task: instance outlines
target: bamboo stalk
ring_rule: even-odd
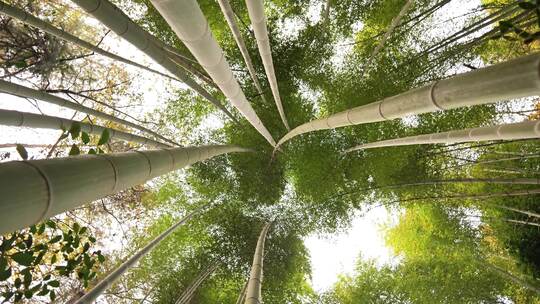
[[[214,263],[197,276],[197,278],[191,283],[177,300],[174,304],[188,304],[192,298],[194,293],[205,280],[217,269],[219,265],[218,263]]]
[[[540,55],[534,54],[480,69],[435,82],[429,85],[411,90],[404,93],[362,106],[357,107],[319,119],[313,120],[297,127],[283,137],[278,143],[277,147],[294,137],[304,133],[315,131],[395,119],[411,115],[451,109],[468,106],[492,103],[497,101],[536,95],[540,92],[540,77],[538,72],[540,65]]]
[[[257,115],[250,104],[247,100],[238,82],[232,73],[229,65],[221,48],[213,37],[208,24],[198,4],[195,0],[174,1],[168,0],[151,0],[152,3],[172,28],[173,30],[207,72],[213,80],[220,88],[224,94],[261,135],[273,146],[275,146],[275,142],[271,135]]]
[[[540,137],[540,121],[526,121],[524,122],[485,127],[465,129],[446,132],[427,134],[393,139],[374,142],[356,146],[345,150],[346,153],[358,150],[362,150],[381,147],[402,146],[406,145],[429,144],[435,144],[444,143],[448,144],[457,143],[481,141],[502,140],[509,140],[535,138]]]
[[[103,49],[66,32],[54,26],[31,15],[26,12],[15,7],[11,6],[4,2],[0,1],[0,12],[1,12],[22,22],[30,25],[59,38],[77,45],[83,48],[87,49],[116,61],[119,61],[126,64],[131,65],[136,67],[167,78],[179,81],[181,81],[169,75],[160,72],[140,64],[107,51]]]
[[[223,112],[235,122],[234,116],[215,98],[202,87],[192,79],[169,58],[165,52],[155,43],[153,37],[133,21],[118,8],[113,4],[107,0],[71,0],[118,35],[126,40],[150,57],[157,63],[162,66],[211,103]]]
[[[251,150],[234,146],[203,146],[197,147],[152,150],[121,153],[77,156],[62,158],[22,161],[16,161],[0,163],[0,192],[2,196],[0,203],[0,234],[8,232],[35,224],[53,216],[130,187],[144,183],[153,178],[221,154],[236,152],[247,152]]]
[[[244,284],[241,290],[237,299],[236,304],[242,304],[242,302],[244,302],[246,294],[246,291],[249,281],[248,279]]]
[[[110,137],[132,142],[136,142],[142,144],[147,144],[152,146],[165,148],[170,146],[154,140],[144,137],[121,131],[114,129],[63,118],[15,111],[5,110],[0,110],[0,124],[4,125],[22,127],[39,128],[65,130],[69,130],[73,124],[77,124],[81,127],[81,131],[91,134],[101,135],[105,129],[109,130]]]
[[[247,287],[246,289],[245,304],[262,304],[262,297],[261,290],[263,278],[263,270],[264,250],[264,246],[267,233],[272,223],[267,223],[263,228],[258,239],[256,247],[254,256]]]
[[[13,83],[8,82],[0,79],[0,92],[22,97],[37,99],[45,102],[67,108],[117,123],[148,133],[162,140],[178,146],[178,144],[145,127],[139,125],[93,109],[45,92],[33,89]]]
[[[253,63],[246,46],[235,18],[234,12],[228,0],[218,0],[219,4],[231,31],[234,39],[240,51],[245,63],[249,73],[253,81],[258,93],[261,97],[261,98],[265,104],[266,102],[263,91],[257,76]]]
[[[246,0],[246,4],[254,33],[257,42],[258,48],[267,77],[279,114],[284,125],[289,132],[290,129],[283,107],[276,78],[267,28],[263,0]]]
[[[143,257],[160,243],[164,239],[201,210],[201,207],[186,216],[158,236],[123,263],[95,286],[86,294],[75,302],[75,304],[91,304],[124,273],[132,267]]]

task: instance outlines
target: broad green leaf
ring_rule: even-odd
[[[51,280],[53,281],[49,281],[47,284],[52,287],[58,288],[60,285],[59,281],[55,280]]]
[[[33,254],[28,252],[15,252],[11,257],[14,261],[21,265],[26,266],[30,266],[34,260]]]
[[[84,144],[88,144],[90,142],[90,138],[88,133],[84,132],[82,132],[81,137],[82,141]]]
[[[11,275],[12,274],[12,270],[10,266],[8,269],[4,270],[0,270],[0,281],[4,281],[8,279]]]
[[[76,144],[73,144],[69,152],[70,157],[71,156],[78,155],[80,154],[80,150]]]
[[[71,135],[72,139],[75,139],[79,137],[81,132],[81,127],[80,123],[76,122],[74,122],[71,126],[69,130],[69,132]]]
[[[98,142],[98,146],[101,145],[105,144],[109,141],[110,137],[110,133],[108,129],[104,129]]]

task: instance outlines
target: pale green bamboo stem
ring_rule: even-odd
[[[532,217],[540,218],[540,214],[531,211],[523,210],[511,207],[495,204],[491,204],[494,206],[498,208],[499,208],[524,214],[529,216]]]
[[[45,102],[67,108],[97,117],[124,125],[145,132],[165,141],[176,145],[180,145],[170,140],[147,128],[117,117],[96,110],[48,93],[41,91],[32,89],[24,86],[9,82],[0,79],[0,92],[27,98],[37,99]]]
[[[356,146],[346,150],[346,153],[357,150],[363,150],[372,148],[398,146],[425,144],[437,144],[444,143],[448,144],[457,143],[481,141],[504,140],[510,140],[536,138],[540,137],[540,121],[525,121],[525,122],[467,129],[445,132],[419,135],[380,141]]]
[[[188,304],[192,298],[194,293],[202,283],[203,282],[217,269],[219,265],[218,263],[214,263],[200,274],[199,275],[186,289],[182,294],[177,300],[174,304]]]
[[[266,22],[266,16],[265,16],[263,0],[246,0],[246,4],[248,9],[248,13],[251,20],[253,31],[257,42],[258,48],[267,77],[279,114],[284,125],[289,132],[290,129],[283,107],[280,95],[274,67]]]
[[[234,12],[228,0],[218,0],[219,4],[231,31],[237,45],[238,46],[247,68],[257,90],[257,91],[264,103],[266,102],[263,91],[257,76],[253,63],[241,34],[241,32],[235,19]]]
[[[249,279],[248,279],[243,286],[237,299],[236,304],[242,304],[244,302],[246,294],[246,290],[249,282]]]
[[[130,187],[144,183],[153,178],[182,168],[197,162],[222,154],[236,152],[247,152],[251,150],[234,146],[205,146],[194,147],[140,151],[120,153],[76,156],[63,158],[8,162],[0,164],[0,192],[2,196],[0,203],[0,234],[8,232],[35,224],[43,220]]]
[[[413,114],[419,114],[468,106],[492,103],[503,100],[537,95],[540,91],[540,77],[539,73],[540,61],[540,55],[534,54],[480,69],[435,82],[433,84],[411,90],[407,92],[365,105],[354,108],[300,125],[284,136],[278,143],[278,147],[295,136],[305,133],[314,131],[396,119]]]
[[[220,88],[223,93],[229,100],[261,135],[274,147],[275,142],[270,133],[263,124],[244,94],[237,80],[233,75],[224,53],[212,35],[209,25],[198,4],[195,0],[172,1],[170,0],[150,0],[156,9],[157,9],[174,31],[213,80]]]
[[[152,36],[134,22],[118,8],[110,2],[106,0],[71,0],[110,29],[150,57],[157,63],[162,66],[211,103],[226,114],[230,118],[234,120],[234,116],[215,98],[186,74],[183,70],[181,70],[153,40]]]
[[[1,12],[22,22],[30,25],[59,38],[75,44],[81,47],[92,51],[96,53],[117,61],[142,69],[167,78],[179,81],[179,80],[169,75],[160,72],[140,64],[107,51],[62,30],[57,28],[52,25],[33,16],[18,8],[11,6],[4,2],[0,1],[0,12]]]
[[[245,300],[245,304],[262,304],[262,297],[261,290],[263,278],[263,270],[264,250],[264,246],[267,233],[272,223],[267,223],[263,228],[257,242],[256,248],[250,273],[250,277],[247,286]]]
[[[159,244],[164,239],[201,210],[201,207],[186,216],[158,236],[123,263],[106,277],[95,286],[86,294],[75,302],[75,304],[91,304],[124,273],[132,267],[144,256]]]
[[[4,125],[22,127],[39,128],[65,130],[69,130],[73,124],[77,124],[81,127],[81,131],[85,132],[89,134],[101,135],[105,129],[109,130],[110,137],[123,140],[130,142],[136,142],[142,144],[147,144],[152,146],[165,148],[170,146],[154,140],[140,136],[110,128],[106,128],[100,126],[63,118],[15,111],[5,110],[0,110],[0,125]]]

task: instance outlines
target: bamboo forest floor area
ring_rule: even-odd
[[[540,303],[540,0],[0,0],[0,303],[325,304]]]

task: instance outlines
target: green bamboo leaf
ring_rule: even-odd
[[[18,252],[11,255],[11,257],[12,259],[19,264],[25,266],[30,266],[34,260],[33,254],[29,252]]]
[[[108,129],[104,129],[98,142],[98,146],[101,145],[105,144],[109,141],[110,137],[110,133]]]
[[[28,158],[28,153],[24,146],[17,144],[16,146],[16,150],[23,160],[27,160]]]
[[[55,292],[51,290],[49,296],[51,301],[54,301],[56,297],[56,296]]]
[[[55,280],[53,280],[47,283],[47,284],[52,287],[58,288],[60,285],[59,281]]]
[[[78,155],[80,154],[80,150],[77,145],[73,144],[69,152],[70,157],[71,156]]]
[[[10,266],[8,269],[4,270],[0,270],[0,281],[4,281],[8,279],[12,274],[12,270]]]
[[[90,138],[88,133],[84,132],[82,132],[81,137],[82,141],[84,144],[88,144],[90,142]]]
[[[95,148],[94,150],[93,148],[89,150],[88,153],[89,154],[93,154],[91,155],[97,154],[95,150]]]
[[[51,220],[48,220],[46,223],[46,225],[53,229],[57,229],[55,228],[57,227],[55,222]]]
[[[75,139],[79,137],[81,132],[81,127],[80,123],[76,122],[74,122],[71,126],[69,130],[69,132],[71,135],[72,139]]]
[[[525,10],[529,10],[536,9],[536,5],[534,3],[528,2],[522,2],[518,3],[518,6],[523,9]]]
[[[52,243],[50,244],[58,242],[62,239],[62,236],[60,235],[58,235],[56,236],[49,241],[49,243]]]

